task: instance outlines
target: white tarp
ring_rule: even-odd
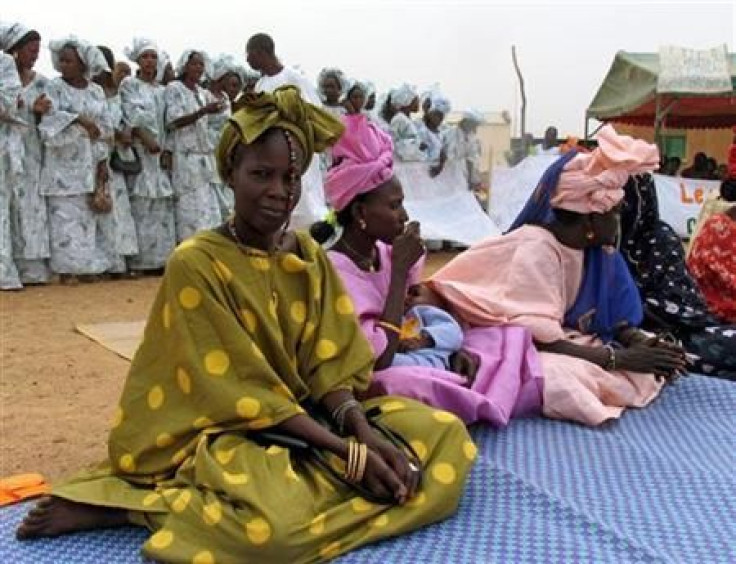
[[[732,91],[731,75],[729,65],[727,45],[724,44],[713,49],[699,50],[675,46],[662,46],[659,51],[659,60],[660,68],[657,81],[657,93],[709,94],[718,94]]]
[[[394,162],[394,173],[401,182],[405,196],[404,205],[411,220],[419,221],[421,225],[421,234],[424,239],[447,240],[469,245],[493,235],[500,235],[501,231],[479,205],[473,193],[469,191],[463,173],[461,163],[449,161],[442,173],[433,179],[429,175],[429,162]]]
[[[528,157],[513,168],[495,168],[492,176],[489,214],[502,231],[507,231],[535,188],[545,170],[557,158],[542,155]],[[711,192],[719,190],[720,182],[673,177],[653,174],[658,197],[661,219],[671,225],[680,237],[689,238],[696,223],[702,204]]]

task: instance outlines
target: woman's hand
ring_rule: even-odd
[[[364,480],[365,485],[373,492],[381,497],[393,497],[397,503],[402,504],[414,495],[419,484],[420,472],[412,467],[406,454],[384,439],[371,429],[357,439],[367,445],[369,450],[368,463]]]
[[[202,115],[213,114],[219,113],[224,109],[224,105],[218,101],[214,101],[216,102],[211,102],[201,108]]]
[[[625,349],[616,350],[616,368],[636,372],[653,373],[658,380],[664,379],[669,381],[687,372],[687,359],[681,348],[671,348],[671,345],[666,346],[662,343],[653,344],[639,343]]]
[[[141,141],[145,148],[148,153],[153,154],[157,154],[161,153],[161,148],[153,136],[144,129],[137,129],[137,136]]]
[[[465,377],[470,385],[474,381],[478,371],[480,363],[478,355],[464,349],[461,349],[450,356],[450,367],[451,371]]]
[[[409,271],[412,266],[423,256],[425,249],[420,236],[420,227],[418,222],[413,221],[408,223],[403,233],[395,238],[392,245],[392,268],[405,274]]]
[[[115,133],[115,141],[120,144],[124,147],[128,147],[132,145],[132,132],[130,128],[126,128],[121,130],[117,130]]]
[[[32,108],[33,113],[40,117],[48,112],[52,107],[52,100],[42,93],[35,99],[33,103]]]
[[[101,136],[101,132],[99,128],[95,122],[89,118],[85,116],[79,116],[76,121],[79,125],[85,129],[87,133],[91,140],[97,140]]]
[[[171,151],[162,151],[160,158],[160,166],[162,170],[167,171],[172,171],[173,167],[173,157]]]

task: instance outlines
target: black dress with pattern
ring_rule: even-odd
[[[682,242],[670,225],[660,219],[655,185],[652,176],[647,174],[630,178],[625,187],[625,195],[621,217],[621,250],[640,292],[645,312],[644,328],[654,331],[668,331],[680,340],[687,351],[698,357],[691,370],[710,376],[736,381],[736,325],[725,324],[709,311],[707,304],[697,285],[687,269]]]

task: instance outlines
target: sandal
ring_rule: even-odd
[[[47,494],[51,491],[51,486],[47,484],[42,475],[35,473],[29,473],[27,474],[20,474],[0,479],[0,507],[5,506]]]

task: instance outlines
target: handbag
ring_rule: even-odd
[[[116,147],[111,153],[109,163],[110,168],[114,171],[129,176],[133,176],[141,173],[142,169],[142,164],[139,156],[135,148],[132,146],[126,149],[131,152],[134,158],[132,160],[122,157],[118,149]]]
[[[106,177],[97,181],[93,192],[88,195],[88,205],[95,213],[106,214],[111,212],[113,206],[109,186],[109,181]]]
[[[392,498],[383,498],[374,494],[360,484],[348,480],[332,466],[324,452],[301,439],[277,431],[263,430],[250,435],[253,441],[264,447],[274,445],[288,449],[297,456],[314,463],[322,469],[332,480],[353,490],[367,501],[381,505],[393,505],[396,501]],[[369,425],[398,449],[408,456],[411,464],[419,471],[419,483],[421,483],[423,466],[421,460],[413,447],[403,436],[379,422],[377,418],[381,413],[381,406],[375,406],[364,413]],[[337,431],[329,418],[325,416],[321,409],[316,409],[310,404],[303,406],[309,415],[320,424],[339,436]]]

